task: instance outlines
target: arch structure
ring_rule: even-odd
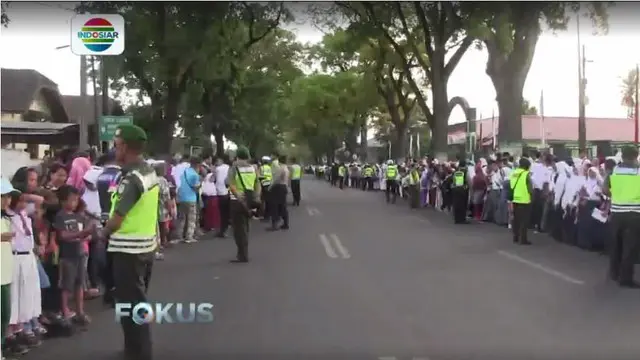
[[[475,136],[476,131],[475,127],[476,113],[476,108],[471,108],[467,100],[463,97],[456,96],[456,97],[451,98],[448,104],[449,116],[450,116],[453,109],[458,105],[464,111],[466,122],[466,129],[467,137],[465,143],[465,148],[468,153],[473,153],[475,145],[475,141],[473,141],[469,138],[471,133]]]

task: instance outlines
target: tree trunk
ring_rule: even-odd
[[[524,81],[522,81],[512,74],[503,74],[499,76],[501,77],[492,79],[496,88],[499,116],[498,130],[499,148],[503,151],[507,151],[512,152],[517,151],[521,151],[522,145],[522,106],[523,96],[522,96]]]
[[[172,144],[175,127],[175,125],[178,119],[178,109],[179,97],[172,94],[169,94],[164,105],[163,115],[160,111],[153,115],[158,116],[159,120],[157,123],[159,128],[158,134],[158,138],[148,143],[152,144],[149,148],[157,155],[170,153]]]
[[[404,159],[405,156],[407,156],[407,137],[406,139],[407,131],[407,122],[401,122],[398,127],[397,125],[394,130],[395,132],[395,140],[391,150],[393,159],[396,160]]]
[[[360,130],[360,155],[363,160],[367,160],[368,150],[367,126],[366,121],[361,125]]]
[[[346,149],[350,154],[350,156],[357,153],[358,148],[356,147],[358,146],[357,139],[358,127],[354,124],[350,126],[349,126],[344,140]]]
[[[225,151],[224,144],[224,134],[222,130],[218,128],[214,128],[212,132],[214,136],[214,140],[216,144],[216,156],[221,156],[223,155]]]
[[[432,85],[433,107],[433,114],[434,118],[433,125],[431,129],[431,138],[430,147],[432,155],[440,161],[446,161],[448,158],[448,125],[450,113],[448,101],[447,83],[447,79],[443,79],[441,74],[434,70],[433,73],[434,80]]]

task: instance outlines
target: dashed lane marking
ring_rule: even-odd
[[[321,214],[319,210],[317,208],[313,207],[311,207],[307,206],[306,209],[310,217],[311,216],[316,216]]]
[[[536,269],[554,277],[569,283],[576,285],[583,285],[586,283],[584,281],[574,278],[566,274],[543,265],[526,259],[520,256],[510,252],[502,250],[497,251],[497,253],[506,258],[513,261],[519,262],[532,268]]]
[[[320,234],[319,236],[321,244],[323,245],[326,255],[330,258],[335,259],[339,257],[333,248],[328,238],[325,234]]]
[[[343,259],[347,259],[351,258],[351,256],[348,250],[342,243],[339,238],[336,234],[332,234],[330,235],[333,241],[338,252],[342,257]]]

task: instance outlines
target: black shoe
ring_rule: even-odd
[[[231,260],[230,259],[230,263],[247,263],[250,261],[246,258],[239,258]]]
[[[266,231],[272,232],[277,231],[280,229],[274,226],[273,226],[271,227],[266,228]]]
[[[289,230],[289,225],[283,225],[278,229],[283,230]]]
[[[218,232],[215,236],[215,237],[220,238],[225,238],[227,237],[225,233],[221,232]]]
[[[10,336],[12,337],[7,337],[5,340],[5,344],[9,353],[15,355],[23,355],[29,352],[29,348],[23,344],[21,342],[16,336]]]
[[[532,245],[532,243],[528,241],[524,241],[520,242],[520,245]]]
[[[513,237],[512,241],[513,241],[514,244],[518,244],[519,243],[519,239],[517,237]]]

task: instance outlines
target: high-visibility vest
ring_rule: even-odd
[[[609,178],[610,182],[611,200],[611,206],[610,208],[612,213],[636,212],[640,213],[640,168],[624,167],[616,166]]]
[[[294,164],[291,166],[292,170],[291,180],[298,180],[300,179],[302,174],[302,170],[301,166],[297,164]]]
[[[410,185],[417,185],[419,181],[419,175],[417,170],[411,170],[410,175],[410,177],[409,181]]]
[[[261,177],[260,181],[263,186],[267,186],[271,185],[272,179],[272,170],[270,165],[269,164],[265,164],[261,166]]]
[[[364,171],[364,175],[365,177],[369,177],[373,176],[374,170],[373,172],[373,168],[369,167],[365,167]]]
[[[397,165],[388,165],[386,171],[386,178],[389,180],[395,180],[397,176],[398,172],[398,170]]]
[[[246,190],[253,191],[255,187],[255,183],[257,179],[257,175],[253,166],[238,166],[235,176],[233,180],[233,184],[236,188],[236,192],[240,194],[244,194]],[[232,199],[236,199],[235,195],[231,192],[230,197]]]
[[[338,175],[342,177],[344,177],[346,173],[346,167],[342,166],[341,165],[338,169]]]
[[[462,171],[455,171],[453,175],[453,187],[461,187],[465,185],[465,173]]]
[[[157,248],[159,192],[158,179],[156,173],[151,169],[149,173],[143,174],[137,170],[133,170],[128,174],[138,178],[141,182],[143,186],[143,192],[137,202],[126,215],[119,229],[114,233],[109,238],[107,251],[134,254],[139,254],[151,252]],[[120,200],[120,196],[119,192],[113,192],[112,205],[109,216],[113,216],[114,213]],[[121,181],[127,177],[122,176]]]
[[[513,192],[513,203],[520,204],[531,204],[531,195],[528,190],[527,179],[529,172],[523,169],[519,168],[514,170],[510,177],[510,187]]]

